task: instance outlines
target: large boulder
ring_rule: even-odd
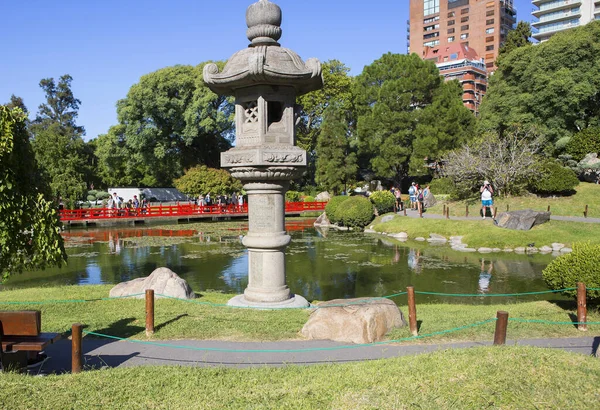
[[[590,153],[585,156],[578,164],[578,168],[580,172],[579,178],[587,182],[598,182],[600,179],[600,160],[597,153]]]
[[[434,206],[437,202],[437,201],[431,191],[427,191],[429,192],[424,196],[423,205],[427,208]]]
[[[331,198],[329,192],[325,191],[320,193],[315,197],[315,199],[316,201],[321,202],[328,202]]]
[[[325,212],[324,212],[317,218],[313,225],[316,227],[329,227],[331,224]]]
[[[187,282],[172,271],[165,267],[155,269],[148,277],[134,279],[130,281],[119,283],[110,290],[109,297],[119,297],[132,295],[142,293],[149,289],[154,289],[155,297],[159,298],[163,295],[176,298],[185,299],[194,299],[195,295]],[[144,295],[139,295],[135,298],[144,298]]]
[[[394,302],[383,298],[357,298],[353,299],[338,299],[320,303],[300,332],[308,339],[324,339],[361,344],[379,341],[392,329],[406,325],[403,315]]]
[[[498,226],[503,228],[517,230],[529,230],[533,227],[544,223],[550,221],[550,212],[541,212],[527,209],[525,210],[520,210],[501,213],[497,218]]]

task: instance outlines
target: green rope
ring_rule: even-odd
[[[233,353],[292,353],[322,351],[327,351],[385,345],[440,335],[454,332],[469,328],[483,325],[498,320],[495,318],[451,329],[444,330],[421,335],[386,341],[363,344],[346,345],[330,347],[295,349],[232,349],[218,348],[198,347],[177,345],[133,339],[130,339],[93,332],[84,330],[83,333],[94,336],[116,340],[155,346],[162,347],[166,347],[199,351],[211,351]]]
[[[576,288],[566,288],[564,289],[554,290],[531,292],[520,293],[504,294],[466,294],[444,293],[431,292],[419,291],[415,291],[416,294],[420,294],[441,296],[462,297],[508,297],[517,296],[532,295],[552,293],[556,293],[571,290],[576,290]]]
[[[563,321],[565,322],[557,321],[551,321],[536,319],[509,318],[508,320],[517,322],[526,323],[534,323],[554,325],[600,325],[600,322],[585,322]]]
[[[60,300],[31,301],[0,301],[0,305],[38,305],[53,304],[76,303],[85,303],[99,301],[104,301],[118,299],[129,298],[137,296],[144,295],[144,293],[138,293],[136,294],[128,295],[124,296],[103,298],[93,299],[82,299]]]

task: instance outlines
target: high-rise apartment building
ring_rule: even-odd
[[[513,6],[513,0],[410,0],[410,16],[408,32],[409,52],[416,53],[422,57],[429,53],[435,54],[449,45],[456,42],[463,43],[470,48],[474,49],[479,56],[483,58],[488,72],[493,71],[500,46],[504,41],[509,31],[515,27],[516,21],[516,10]]]
[[[545,41],[556,33],[574,27],[586,24],[594,20],[600,20],[600,0],[532,0],[532,4],[539,9],[532,12],[533,16],[537,18],[538,22],[533,22],[532,25],[537,31],[531,36],[539,41]]]

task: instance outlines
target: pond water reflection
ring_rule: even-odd
[[[403,243],[380,236],[359,233],[331,231],[325,234],[312,229],[312,220],[288,224],[287,228],[293,239],[287,250],[287,283],[293,292],[303,295],[309,300],[322,300],[368,296],[382,296],[404,291],[407,285],[414,285],[416,290],[436,292],[477,294],[496,293],[515,293],[548,290],[541,276],[541,271],[553,259],[550,255],[480,254],[454,252],[445,246],[437,247],[419,243]],[[6,288],[72,284],[112,284],[147,275],[159,266],[166,266],[188,281],[195,291],[212,289],[230,293],[241,293],[247,285],[247,252],[240,241],[244,231],[242,227],[209,234],[203,233],[202,229],[186,229],[184,224],[181,229],[125,228],[73,230],[64,234],[68,248],[69,260],[67,266],[15,275],[5,284]],[[506,302],[508,298],[456,298],[418,295],[418,301],[485,303]],[[526,300],[548,298],[557,299],[556,295],[527,296]]]

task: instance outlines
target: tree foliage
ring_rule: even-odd
[[[462,105],[461,91],[456,83],[444,83],[435,64],[430,61],[423,61],[416,54],[404,55],[387,53],[366,68],[356,80],[354,93],[358,120],[357,127],[360,151],[363,157],[370,159],[370,164],[377,176],[399,181],[410,172],[414,174],[423,174],[425,157],[436,157],[466,141],[474,121],[472,114]]]
[[[45,92],[46,102],[40,105],[38,113],[30,128],[33,135],[32,145],[37,161],[49,183],[54,198],[62,197],[72,205],[77,200],[83,198],[87,184],[86,177],[90,172],[86,159],[85,144],[82,138],[84,128],[76,124],[80,102],[73,94],[71,88],[72,77],[68,75],[62,75],[57,84],[53,78],[44,79],[40,82],[40,86]]]
[[[174,180],[174,186],[180,191],[195,198],[201,194],[205,195],[209,193],[215,195],[229,194],[241,191],[242,185],[240,181],[234,178],[225,170],[210,168],[203,165],[189,169],[181,178]]]
[[[326,190],[331,191],[336,195],[342,191],[346,191],[346,185],[354,182],[358,169],[356,153],[351,151],[350,142],[351,134],[348,124],[347,111],[343,107],[336,103],[331,103],[324,112],[321,131],[318,137],[318,143],[316,149],[317,157],[315,182]]]
[[[220,152],[229,149],[233,135],[233,105],[226,97],[216,95],[205,86],[202,76],[202,70],[206,62],[194,67],[181,65],[164,68],[143,76],[138,83],[131,87],[125,99],[119,101],[117,105],[119,125],[111,128],[106,136],[99,137],[99,166],[106,183],[112,180],[134,185],[153,186],[169,186],[175,178],[180,177],[185,169],[200,164],[214,167],[218,166]]]
[[[579,183],[576,173],[571,169],[563,166],[555,160],[544,160],[539,163],[537,167],[537,172],[533,179],[530,181],[529,190],[535,193],[546,195],[566,195],[575,193],[574,189]]]
[[[521,47],[525,47],[530,45],[533,43],[529,40],[532,34],[530,22],[520,21],[517,25],[515,29],[508,32],[505,43],[499,48],[498,57],[495,63],[499,64],[498,61],[502,60],[502,58],[514,50]]]
[[[480,129],[484,131],[493,130],[502,134],[506,129],[515,124],[537,127],[541,133],[546,135],[550,143],[555,144],[560,140],[590,126],[600,125],[600,43],[600,22],[592,22],[584,26],[558,33],[545,42],[532,47],[520,47],[505,55],[499,62],[499,68],[490,79],[488,92],[480,108]]]
[[[565,147],[566,153],[572,157],[576,161],[580,161],[588,154],[593,153],[600,154],[600,128],[599,126],[585,128],[571,137]]]
[[[48,189],[39,173],[26,128],[26,117],[21,109],[10,110],[4,106],[0,106],[0,272],[4,278],[27,269],[40,269],[53,265],[60,265],[67,259],[60,231],[60,223],[51,203],[45,199],[44,194]]]
[[[460,196],[467,196],[478,191],[484,180],[489,180],[496,191],[506,196],[520,193],[530,180],[534,178],[538,171],[535,166],[538,158],[536,154],[540,151],[543,141],[534,131],[524,131],[520,129],[512,129],[501,137],[497,134],[488,134],[481,140],[474,141],[459,149],[450,152],[444,157],[443,162],[442,174],[453,181]]]

